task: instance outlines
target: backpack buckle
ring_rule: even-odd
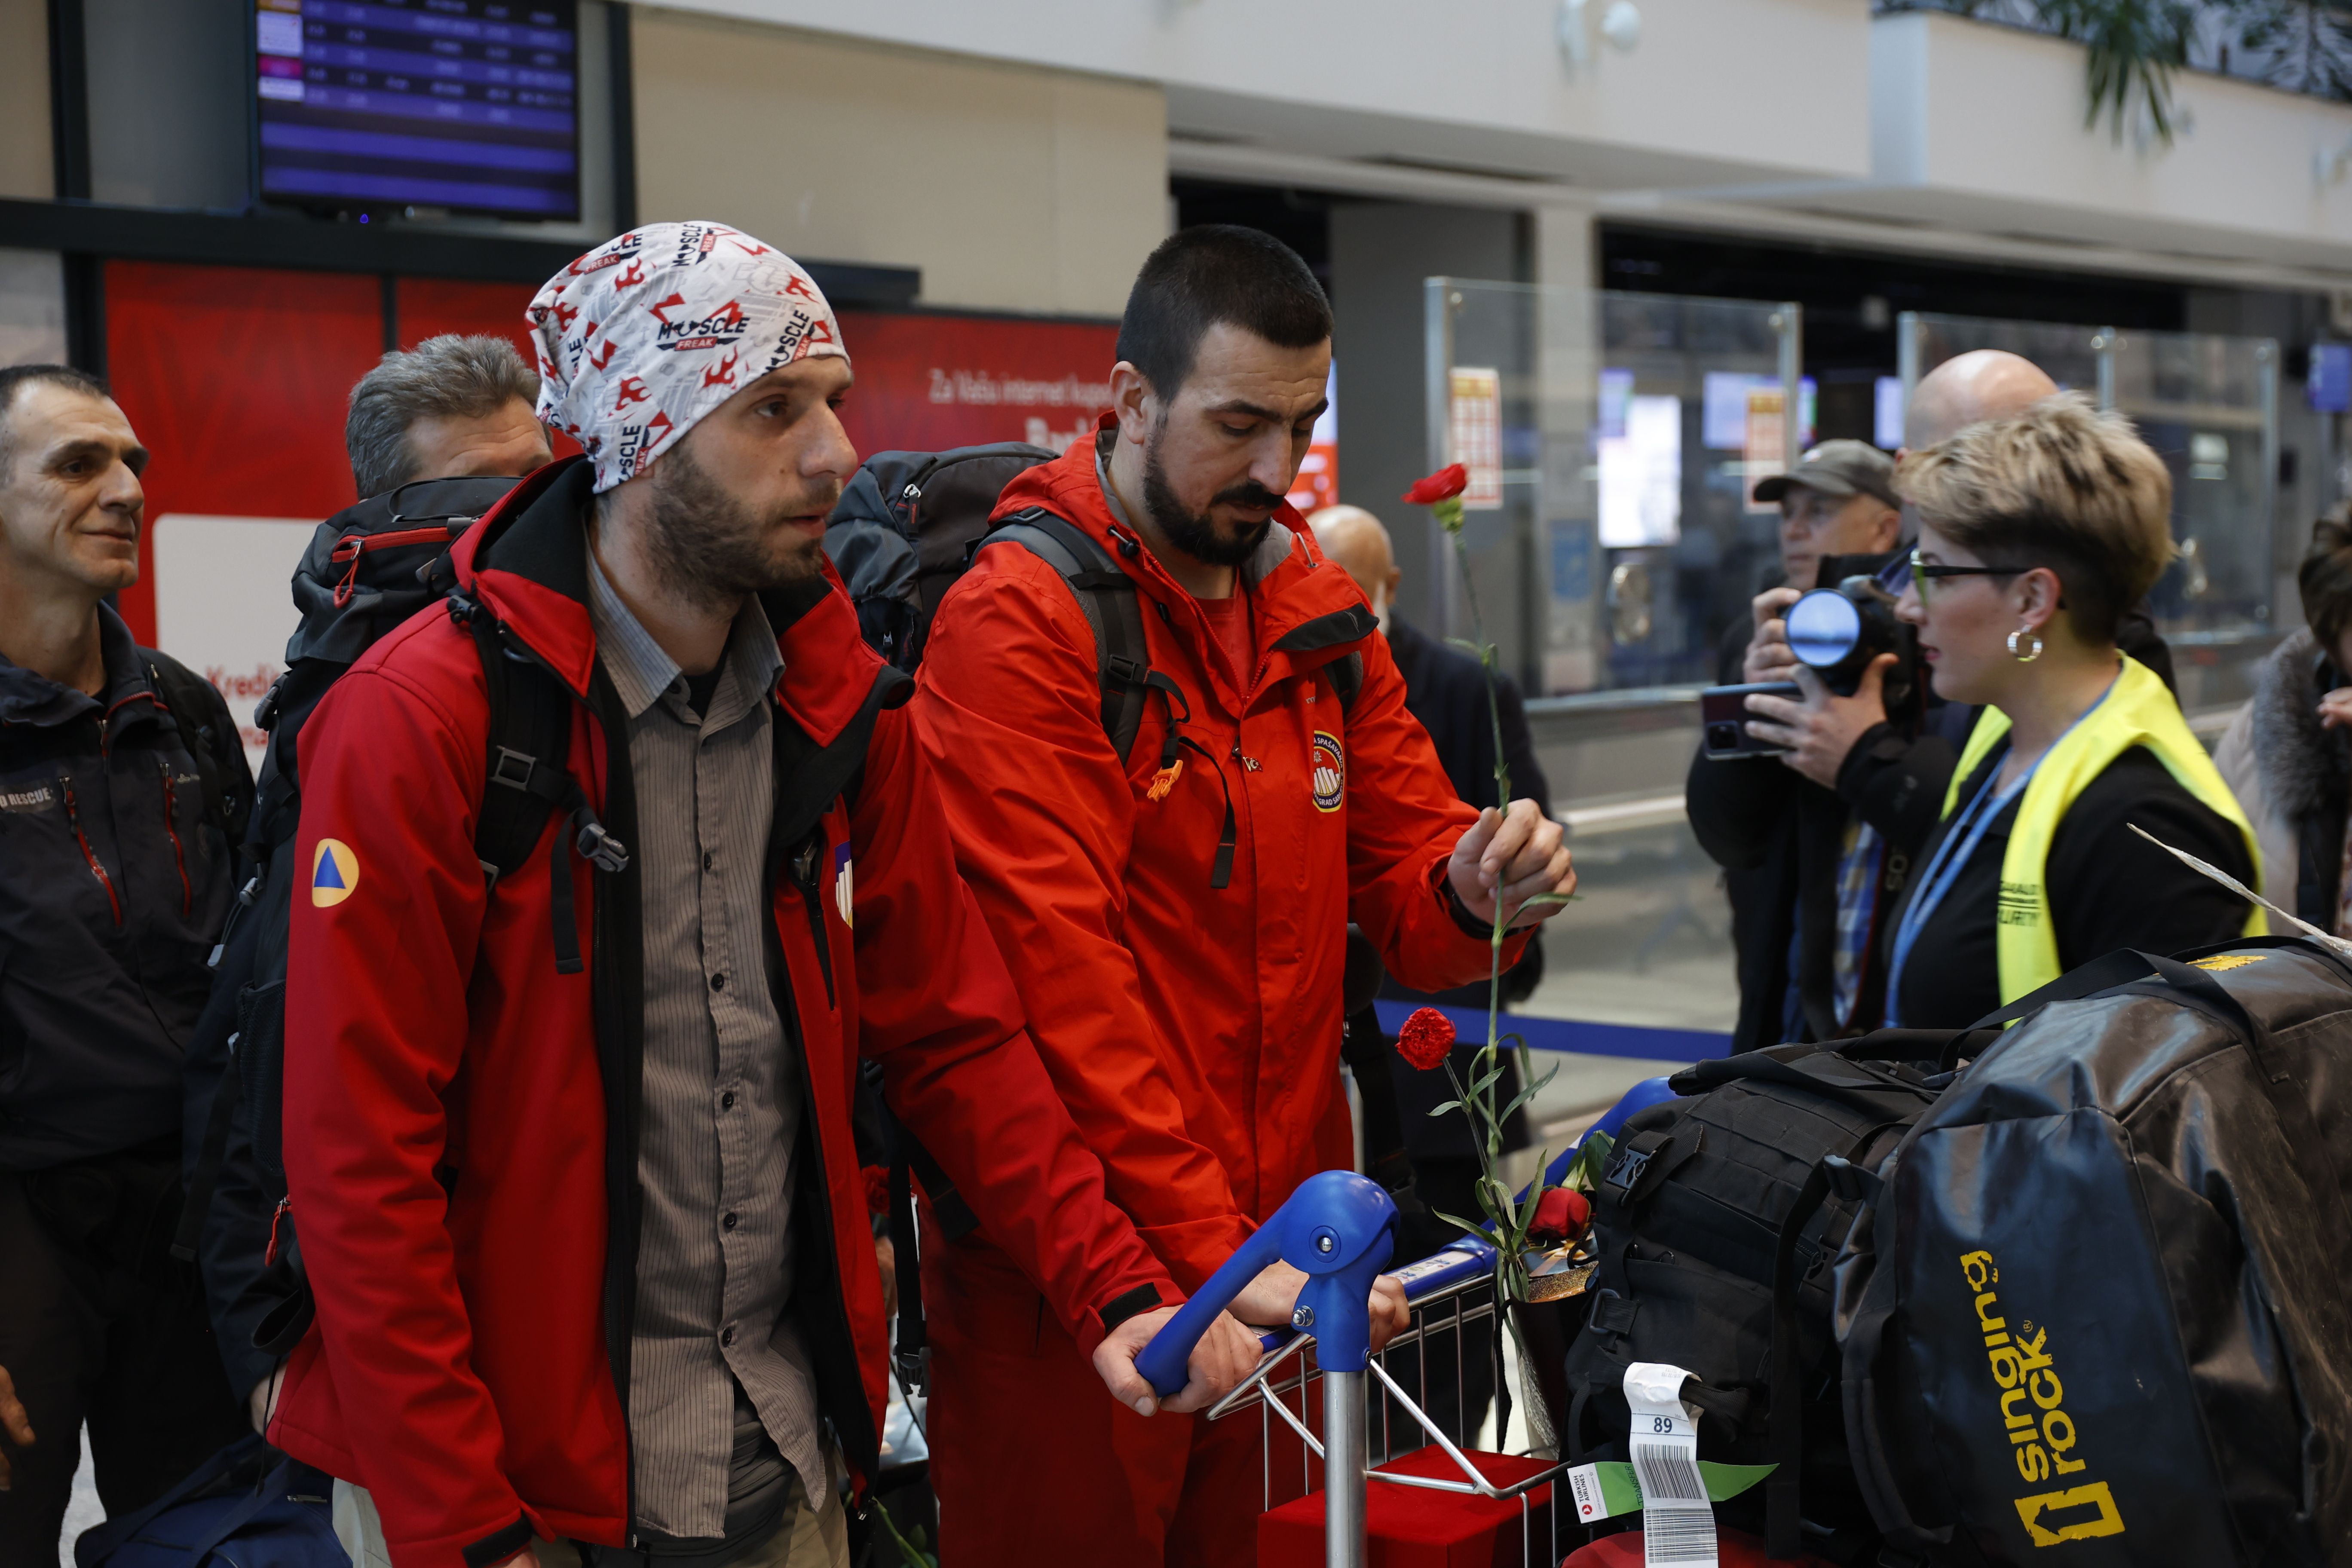
[[[930,1348],[927,1345],[914,1350],[894,1348],[892,1359],[903,1390],[910,1398],[924,1394],[928,1387],[928,1367],[930,1356]]]
[[[1603,1180],[1606,1184],[1629,1192],[1638,1184],[1655,1151],[1627,1148],[1614,1157],[1605,1170]]]
[[[530,793],[530,780],[538,764],[535,757],[503,745],[499,748],[499,760],[490,772],[490,782],[525,793]]]
[[[593,817],[589,817],[581,824],[575,842],[578,852],[598,868],[608,873],[618,873],[627,869],[630,856],[625,846]]]
[[[1124,685],[1133,687],[1148,686],[1152,672],[1148,663],[1120,655],[1113,655],[1105,659],[1103,668],[1108,674]]]

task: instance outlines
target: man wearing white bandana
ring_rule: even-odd
[[[568,265],[532,301],[544,417],[586,449],[527,479],[454,547],[451,598],[384,637],[332,689],[303,731],[299,864],[314,870],[291,915],[285,1108],[288,1183],[317,1321],[290,1360],[272,1440],[336,1477],[336,1528],[358,1568],[766,1568],[847,1563],[842,1489],[861,1498],[877,1474],[887,1338],[850,1112],[862,1066],[879,1064],[883,1095],[1123,1402],[1147,1415],[1160,1405],[1131,1363],[1180,1295],[1118,1209],[1037,1058],[1003,963],[958,874],[932,779],[902,711],[910,684],[868,652],[821,547],[825,519],[857,461],[835,414],[852,378],[837,322],[808,274],[772,248],[725,226],[692,222],[640,228]],[[515,658],[566,689],[574,718],[563,759],[491,758],[484,658]],[[514,779],[562,813],[522,867],[487,879],[474,851],[477,809]],[[1171,1411],[1206,1405],[1248,1372],[1256,1342],[1228,1317],[1206,1341]]]

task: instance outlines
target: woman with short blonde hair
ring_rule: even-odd
[[[2149,591],[2172,557],[2169,473],[2124,417],[2066,394],[2011,418],[1980,424],[1905,459],[1895,482],[1921,521],[1911,580],[1896,613],[1917,627],[1922,655],[1945,701],[1984,705],[1947,795],[1941,821],[1888,936],[1888,1025],[1962,1027],[2091,959],[2122,947],[2165,953],[2229,939],[2250,930],[2249,906],[2131,831],[2134,825],[2252,884],[2258,856],[2247,821],[2161,680],[2115,647],[2121,616]]]

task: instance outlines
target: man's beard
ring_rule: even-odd
[[[1174,547],[1204,564],[1239,568],[1250,560],[1270,531],[1272,518],[1242,528],[1230,538],[1220,535],[1210,515],[1191,513],[1177,496],[1160,459],[1160,433],[1156,428],[1144,454],[1143,500],[1152,521]],[[1210,506],[1225,503],[1272,508],[1283,500],[1252,479],[1213,496]]]
[[[812,511],[830,511],[838,493],[820,506],[798,505],[779,509],[764,519],[734,496],[693,458],[689,447],[682,444],[667,454],[653,476],[646,521],[645,562],[666,590],[684,601],[716,609],[737,604],[747,595],[776,590],[820,576],[824,552],[821,539],[804,541],[782,531],[785,519]]]

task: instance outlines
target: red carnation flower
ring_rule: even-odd
[[[1416,481],[1401,498],[1405,503],[1429,505],[1459,496],[1465,490],[1467,482],[1466,468],[1457,462],[1442,468]]]
[[[1528,1232],[1530,1242],[1552,1247],[1581,1237],[1590,1220],[1590,1202],[1582,1193],[1563,1186],[1547,1189],[1540,1197]]]
[[[1405,1021],[1398,1039],[1398,1051],[1412,1067],[1423,1071],[1434,1070],[1445,1062],[1457,1037],[1454,1024],[1443,1012],[1426,1005],[1414,1011]]]
[[[888,1174],[887,1168],[879,1166],[864,1166],[862,1170],[866,1205],[871,1215],[881,1215],[887,1212],[889,1205]]]

